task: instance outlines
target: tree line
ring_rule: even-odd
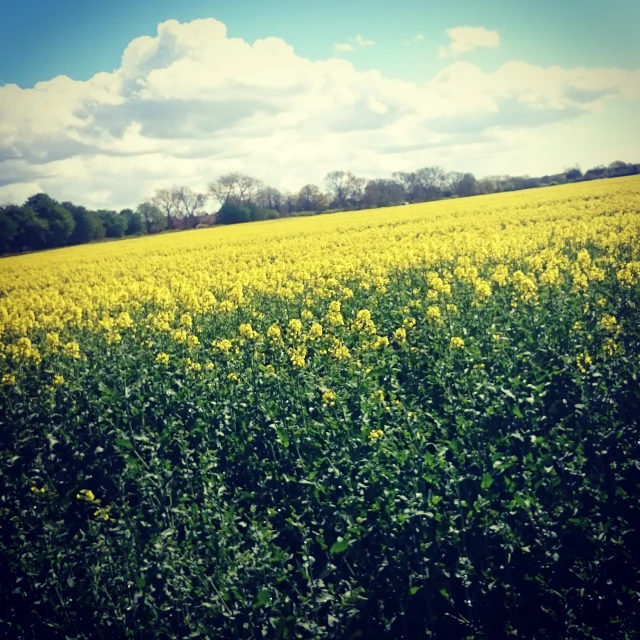
[[[383,207],[432,201],[441,199],[511,191],[580,181],[640,174],[640,165],[616,161],[607,166],[599,165],[583,173],[577,166],[561,173],[534,178],[527,176],[491,176],[479,180],[471,173],[449,172],[437,166],[427,167],[410,172],[394,172],[390,178],[369,180],[355,176],[351,171],[331,171],[325,178],[325,192],[314,184],[307,184],[296,193],[283,193],[253,177],[235,172],[226,174],[212,181],[204,194],[183,186],[158,189],[153,196],[133,210],[91,210],[68,201],[62,203],[43,193],[33,195],[22,205],[11,204],[0,206],[0,255],[82,244],[105,239],[159,233],[166,230],[190,229],[220,224],[232,224],[294,216]],[[215,214],[205,212],[205,207],[210,200],[219,207]]]

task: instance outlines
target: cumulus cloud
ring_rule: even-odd
[[[445,31],[450,39],[450,43],[445,47],[439,47],[439,56],[442,58],[458,55],[480,47],[486,47],[490,48],[499,46],[500,42],[500,37],[497,30],[490,30],[483,27],[475,27],[464,26],[452,28]]]
[[[335,50],[343,52],[349,52],[354,50],[358,47],[367,47],[372,46],[376,43],[372,40],[367,40],[362,36],[358,34],[353,38],[349,38],[349,42],[345,43],[339,43],[334,45]]]
[[[511,138],[522,145],[523,136],[541,137],[538,131],[599,112],[607,99],[634,100],[640,99],[640,70],[542,67],[512,60],[490,74],[467,62],[455,61],[424,85],[385,77],[378,71],[357,71],[349,61],[336,58],[314,61],[301,57],[281,38],[265,38],[251,43],[227,36],[225,25],[211,18],[182,24],[172,19],[159,25],[157,36],[136,38],[124,51],[119,69],[78,82],[62,75],[26,89],[13,85],[0,86],[0,202],[19,201],[40,189],[57,198],[95,207],[135,206],[160,187],[183,184],[199,190],[215,177],[232,170],[254,175],[277,188],[296,190],[310,181],[320,184],[329,170],[344,168],[371,178],[434,163],[462,170],[500,172],[486,159],[503,156]]]

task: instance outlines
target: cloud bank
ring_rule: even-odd
[[[225,24],[210,18],[182,24],[172,19],[159,25],[156,37],[143,36],[132,41],[123,53],[120,67],[111,73],[98,73],[87,81],[76,81],[62,75],[24,90],[15,85],[0,86],[0,202],[19,201],[38,191],[89,206],[118,208],[138,204],[158,188],[178,183],[202,190],[213,178],[232,170],[251,174],[278,188],[296,190],[309,181],[321,184],[327,171],[343,168],[371,178],[430,164],[442,164],[451,169],[497,172],[490,159],[535,138],[537,130],[600,111],[608,98],[637,100],[640,93],[640,70],[540,67],[514,60],[489,73],[467,62],[453,61],[425,85],[384,77],[377,71],[357,71],[349,61],[338,59],[312,61],[299,56],[289,44],[275,37],[249,42],[227,36]]]

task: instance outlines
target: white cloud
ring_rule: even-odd
[[[424,35],[420,33],[418,33],[418,34],[409,40],[405,41],[405,44],[409,46],[412,45],[416,44],[420,42],[424,41]]]
[[[0,201],[21,200],[41,189],[57,198],[95,207],[123,207],[137,204],[160,187],[181,183],[201,190],[215,177],[232,170],[247,172],[280,189],[297,189],[309,182],[321,184],[327,171],[343,168],[371,178],[431,164],[442,164],[451,169],[500,174],[502,162],[512,172],[527,170],[537,162],[542,172],[556,168],[547,166],[580,147],[582,156],[566,161],[572,163],[588,156],[590,135],[578,143],[562,136],[562,131],[583,131],[574,124],[607,112],[609,100],[633,104],[640,99],[640,70],[542,67],[512,60],[490,74],[467,62],[455,61],[424,85],[388,78],[377,71],[358,72],[350,62],[337,58],[313,61],[300,57],[283,39],[267,38],[250,43],[227,36],[224,24],[212,19],[181,24],[173,20],[158,25],[158,36],[137,38],[124,51],[120,67],[112,73],[100,73],[84,83],[61,76],[24,90],[14,85],[0,86]],[[598,154],[614,154],[605,137],[598,142]],[[630,144],[628,132],[610,145]],[[558,153],[539,151],[542,139],[550,150],[558,144]]]
[[[364,37],[359,34],[353,38],[349,38],[349,42],[336,44],[334,46],[335,50],[343,52],[349,52],[354,50],[358,47],[367,47],[372,46],[376,43],[374,41],[365,39]]]
[[[439,48],[439,56],[442,58],[458,55],[472,50],[479,47],[486,47],[490,48],[499,46],[500,42],[500,37],[497,30],[489,30],[483,27],[475,27],[463,26],[445,30],[450,39],[449,45]]]

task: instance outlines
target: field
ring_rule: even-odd
[[[402,207],[242,225],[52,251],[0,260],[0,630],[14,638],[422,638],[640,638],[640,179],[634,177]]]

